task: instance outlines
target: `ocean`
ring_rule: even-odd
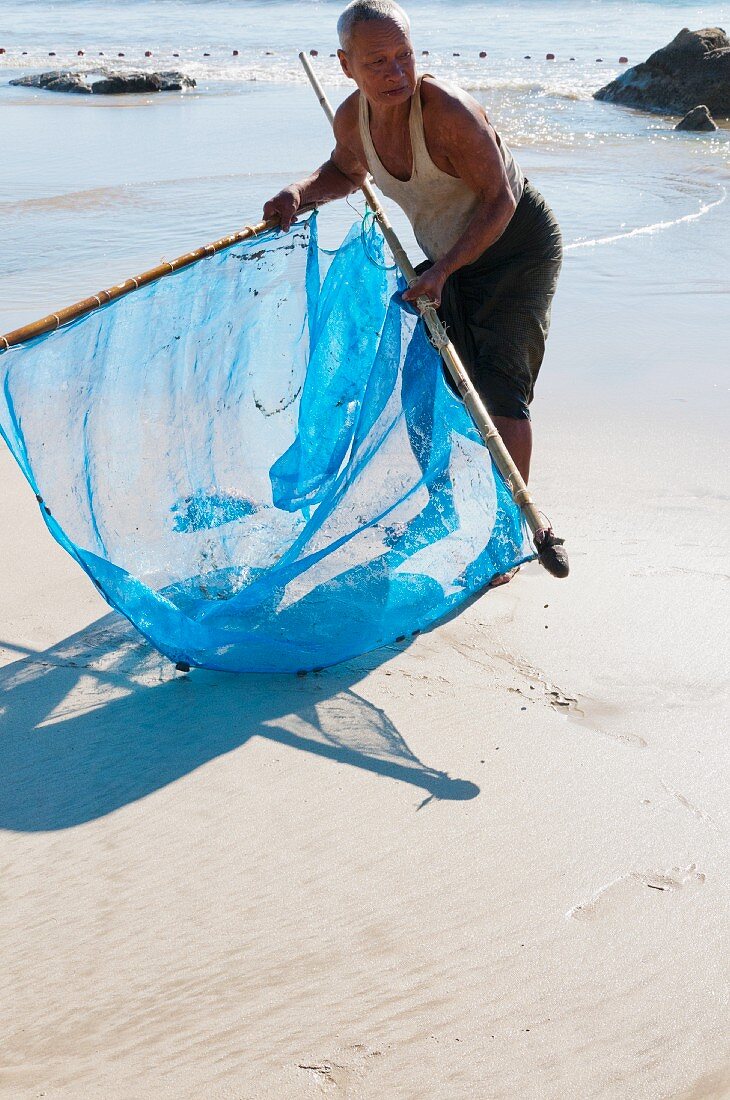
[[[264,199],[326,158],[332,144],[328,125],[297,62],[298,50],[318,51],[313,63],[335,104],[351,89],[334,56],[339,2],[240,0],[125,0],[125,4],[84,0],[4,0],[0,28],[0,136],[4,152],[0,186],[1,279],[0,331],[4,331],[259,218]],[[563,226],[568,264],[580,273],[579,283],[606,290],[607,271],[620,275],[620,244],[635,238],[637,255],[670,244],[706,259],[682,269],[699,283],[687,289],[722,294],[727,280],[720,242],[726,229],[730,129],[711,135],[673,133],[674,119],[599,103],[591,94],[621,70],[620,56],[637,63],[686,26],[696,28],[721,22],[721,6],[639,0],[460,0],[419,2],[408,5],[420,69],[458,82],[482,102],[532,180],[551,202]],[[92,69],[102,63],[123,67],[177,68],[196,78],[196,89],[181,93],[124,97],[77,97],[8,86],[14,75],[54,68]],[[323,210],[320,220],[324,243],[334,246],[364,206],[356,197]],[[417,254],[403,217],[395,210],[395,222]]]

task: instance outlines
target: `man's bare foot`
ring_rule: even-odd
[[[492,578],[487,587],[490,589],[502,586],[510,582],[510,581],[516,574],[519,570],[520,566],[518,566],[503,574],[496,575]]]

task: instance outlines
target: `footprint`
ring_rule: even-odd
[[[322,1083],[328,1085],[332,1085],[338,1088],[343,1089],[347,1088],[351,1081],[351,1076],[348,1070],[344,1067],[333,1062],[326,1061],[321,1063],[308,1064],[302,1063],[297,1065],[299,1069],[315,1074]]]
[[[579,716],[584,717],[584,713],[578,707],[578,701],[576,698],[566,695],[559,689],[554,687],[550,689],[546,687],[545,692],[551,706],[555,709],[559,709],[564,708],[574,710]]]
[[[661,892],[673,892],[686,886],[691,883],[705,883],[706,876],[696,868],[696,864],[692,863],[686,868],[675,867],[668,871],[633,872],[616,879],[600,889],[589,900],[571,908],[566,914],[566,919],[592,920],[607,908],[610,901],[616,901],[620,895],[633,893],[636,889],[642,887]]]
[[[383,1054],[382,1050],[369,1048],[359,1043],[337,1052],[338,1061],[329,1058],[321,1061],[309,1063],[298,1063],[297,1069],[313,1074],[328,1092],[331,1085],[341,1095],[349,1095],[353,1086],[364,1077],[369,1067],[371,1059],[379,1057]]]
[[[699,819],[714,825],[713,818],[707,813],[690,802],[681,792],[661,781],[661,784],[665,791],[672,796],[686,809],[694,816]]]
[[[547,703],[556,711],[565,714],[568,719],[592,732],[626,744],[645,749],[647,742],[640,735],[619,733],[595,725],[595,719],[602,715],[609,716],[616,708],[588,697],[579,698],[571,696],[563,691],[540,671],[525,661],[511,654],[503,652],[497,657],[536,686],[541,687]]]

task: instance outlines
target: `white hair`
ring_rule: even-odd
[[[393,0],[353,0],[338,18],[337,31],[341,47],[344,51],[349,48],[353,30],[360,24],[378,21],[390,21],[400,25],[405,31],[410,32],[410,21],[405,11]]]

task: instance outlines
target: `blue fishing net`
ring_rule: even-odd
[[[464,605],[495,576],[532,556],[521,517],[460,401],[450,390],[422,322],[401,304],[395,274],[386,266],[379,229],[357,224],[334,254],[318,248],[315,216],[283,233],[275,232],[235,245],[133,292],[52,333],[0,353],[0,430],[37,497],[49,531],[88,574],[106,599],[172,661],[230,671],[297,671],[326,666],[411,635]]]

